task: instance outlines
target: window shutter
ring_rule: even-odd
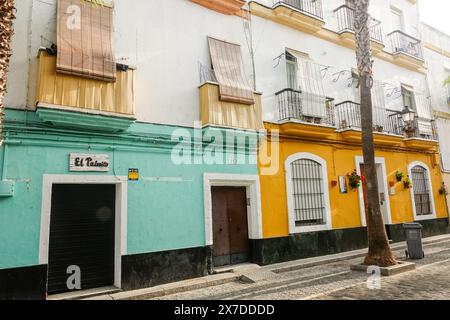
[[[291,49],[285,49],[288,53],[296,58],[298,68],[297,69],[297,80],[296,82],[298,86],[297,90],[301,90],[301,97],[302,115],[311,117],[324,118],[327,116],[326,101],[326,97],[324,93],[321,70],[320,69],[320,65],[316,63],[305,54]]]
[[[113,9],[111,4],[104,1],[82,0],[58,0],[57,19],[57,72],[67,74],[107,81],[116,81],[116,66],[113,47],[112,16]]]
[[[208,39],[210,53],[215,75],[219,84],[220,94],[220,99],[224,101],[234,102],[251,105],[255,103],[253,93],[253,89],[250,84],[245,75],[240,45],[230,43],[210,37]]]

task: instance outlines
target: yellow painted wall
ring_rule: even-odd
[[[443,175],[443,179],[448,189],[450,189],[450,173],[444,173]],[[447,197],[447,212],[450,212],[450,193]]]
[[[339,144],[339,133],[331,136],[335,143],[322,141],[304,141],[281,137],[279,151],[279,168],[275,175],[267,175],[261,174],[262,168],[267,167],[260,163],[260,172],[263,230],[263,238],[288,236],[289,232],[285,172],[284,164],[287,157],[300,152],[308,152],[316,155],[326,160],[329,184],[332,225],[334,229],[358,227],[362,226],[360,212],[359,192],[348,187],[348,194],[340,194],[339,186],[331,187],[331,181],[338,181],[338,176],[345,176],[355,170],[355,156],[362,156],[362,150],[358,145],[344,144]],[[407,168],[412,161],[422,161],[430,168],[437,218],[447,217],[447,211],[445,207],[445,199],[438,191],[443,180],[439,165],[435,160],[437,155],[420,152],[385,150],[376,150],[376,156],[385,158],[386,163],[387,181],[395,181],[396,195],[389,196],[391,211],[392,223],[394,224],[413,221],[413,213],[410,190],[404,188],[403,183],[396,181],[395,174],[398,170],[408,175]],[[270,145],[261,144],[260,151],[265,154],[270,154]]]

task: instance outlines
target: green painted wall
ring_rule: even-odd
[[[137,123],[133,124],[127,132],[114,135],[79,133],[66,130],[57,130],[41,122],[34,113],[8,110],[6,126],[6,145],[7,151],[6,166],[2,167],[5,146],[0,148],[0,170],[6,170],[6,179],[15,181],[15,195],[11,197],[0,197],[0,269],[38,264],[43,174],[77,174],[69,171],[69,153],[101,153],[110,155],[111,168],[109,173],[78,173],[83,175],[92,174],[126,176],[129,168],[140,168],[140,181],[128,181],[128,254],[132,254],[201,246],[205,245],[203,195],[203,172],[254,174],[258,173],[256,164],[222,165],[173,165],[170,152],[174,145],[169,136],[175,129],[183,129],[192,134],[193,129]],[[252,158],[256,151],[252,150]],[[255,133],[240,133],[251,135]],[[162,178],[158,182],[156,177]]]

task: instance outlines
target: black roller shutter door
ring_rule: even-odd
[[[48,282],[48,293],[52,294],[70,291],[67,287],[67,280],[70,275],[66,272],[69,266],[79,266],[81,273],[81,290],[99,287],[113,285],[114,281],[115,208],[115,185],[54,185],[52,192],[52,203],[50,229]]]

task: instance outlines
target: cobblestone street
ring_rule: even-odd
[[[290,300],[301,299],[417,299],[450,299],[450,241],[428,244],[424,247],[426,258],[422,260],[416,261],[417,270],[390,277],[382,277],[380,289],[369,289],[367,285],[368,275],[362,272],[350,271],[350,265],[354,263],[360,263],[362,258],[354,259],[286,272],[276,274],[254,284],[237,281],[221,285],[169,295],[157,299],[200,299],[251,300],[284,299]],[[405,256],[404,249],[394,251],[397,258],[403,260]]]

